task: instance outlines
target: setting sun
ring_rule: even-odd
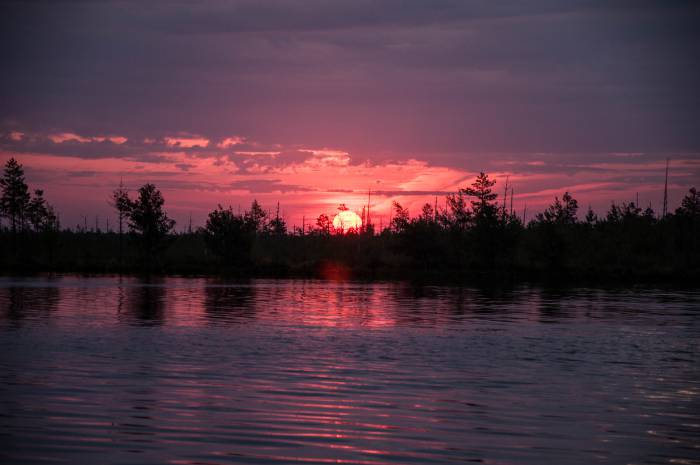
[[[362,224],[362,220],[359,215],[352,211],[348,209],[343,209],[345,205],[341,206],[341,210],[333,219],[333,226],[336,230],[341,231],[345,233],[353,229],[357,231],[361,228]]]

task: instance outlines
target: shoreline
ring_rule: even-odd
[[[55,277],[76,276],[89,278],[112,277],[122,277],[148,279],[175,278],[196,279],[216,279],[234,282],[238,281],[261,280],[283,281],[288,280],[368,283],[405,283],[421,285],[469,286],[482,287],[507,288],[528,285],[563,288],[580,287],[611,288],[646,286],[668,288],[700,289],[700,277],[697,273],[675,274],[645,273],[604,273],[599,271],[584,273],[560,270],[547,272],[522,270],[508,271],[473,271],[445,270],[430,272],[384,270],[371,272],[347,268],[330,272],[319,270],[314,271],[254,269],[224,271],[193,269],[186,270],[180,269],[145,271],[134,268],[118,270],[92,269],[0,269],[0,277]]]

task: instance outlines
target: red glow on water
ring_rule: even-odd
[[[347,266],[340,263],[334,262],[323,262],[320,266],[319,275],[324,279],[332,281],[345,281],[350,279],[351,275],[350,271]]]

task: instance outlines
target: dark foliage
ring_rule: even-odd
[[[590,210],[579,220],[578,202],[568,191],[526,226],[494,193],[495,182],[482,172],[472,185],[447,197],[442,209],[426,203],[417,216],[411,217],[406,208],[394,202],[390,226],[375,235],[373,225],[343,235],[334,229],[330,217],[320,214],[313,229],[289,231],[278,210],[271,216],[256,200],[243,214],[220,206],[209,214],[205,227],[185,234],[172,234],[174,222],[165,214],[163,197],[151,183],[142,187],[133,201],[122,186],[114,192],[111,202],[133,234],[123,239],[121,232],[80,231],[59,230],[56,216],[39,189],[30,197],[20,165],[11,160],[4,169],[2,213],[9,223],[0,233],[3,252],[13,250],[7,239],[24,233],[30,246],[21,262],[3,253],[0,266],[6,271],[33,270],[124,272],[144,270],[173,273],[229,273],[243,275],[276,275],[386,277],[420,274],[460,279],[466,276],[500,275],[526,279],[551,276],[567,279],[604,279],[614,281],[629,278],[697,279],[700,275],[700,194],[692,187],[675,212],[660,219],[650,208],[643,209],[633,202],[614,204],[600,217]]]
[[[3,175],[0,179],[0,217],[8,220],[11,239],[2,241],[6,244],[11,243],[9,250],[0,249],[6,258],[6,262],[16,265],[17,263],[32,262],[32,256],[42,255],[45,261],[52,265],[56,245],[56,241],[59,223],[53,208],[44,198],[42,190],[38,189],[34,191],[34,196],[30,195],[28,186],[25,181],[23,167],[12,157],[5,165]]]
[[[141,187],[138,191],[138,197],[132,201],[124,190],[119,189],[113,193],[113,204],[121,217],[126,217],[130,231],[135,238],[138,247],[139,257],[143,266],[148,269],[152,269],[158,267],[161,254],[169,244],[169,235],[175,224],[174,220],[170,219],[163,208],[164,198],[155,185],[149,183]]]
[[[0,198],[0,214],[9,220],[12,233],[16,234],[24,229],[30,200],[29,189],[25,181],[23,168],[13,157],[5,164],[3,176],[0,179],[0,189],[2,189],[2,195]]]
[[[220,204],[217,209],[209,213],[205,227],[200,229],[200,234],[204,237],[204,241],[208,249],[218,257],[226,267],[249,266],[252,245],[257,226],[252,220],[252,215],[236,215],[230,206],[224,210]]]

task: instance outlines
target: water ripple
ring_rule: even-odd
[[[700,463],[700,362],[700,293],[688,291],[575,289],[566,291],[524,287],[499,292],[468,288],[430,287],[417,289],[404,284],[331,283],[311,281],[258,281],[230,283],[204,279],[65,278],[0,280],[0,463],[34,463],[313,464],[580,463]]]

